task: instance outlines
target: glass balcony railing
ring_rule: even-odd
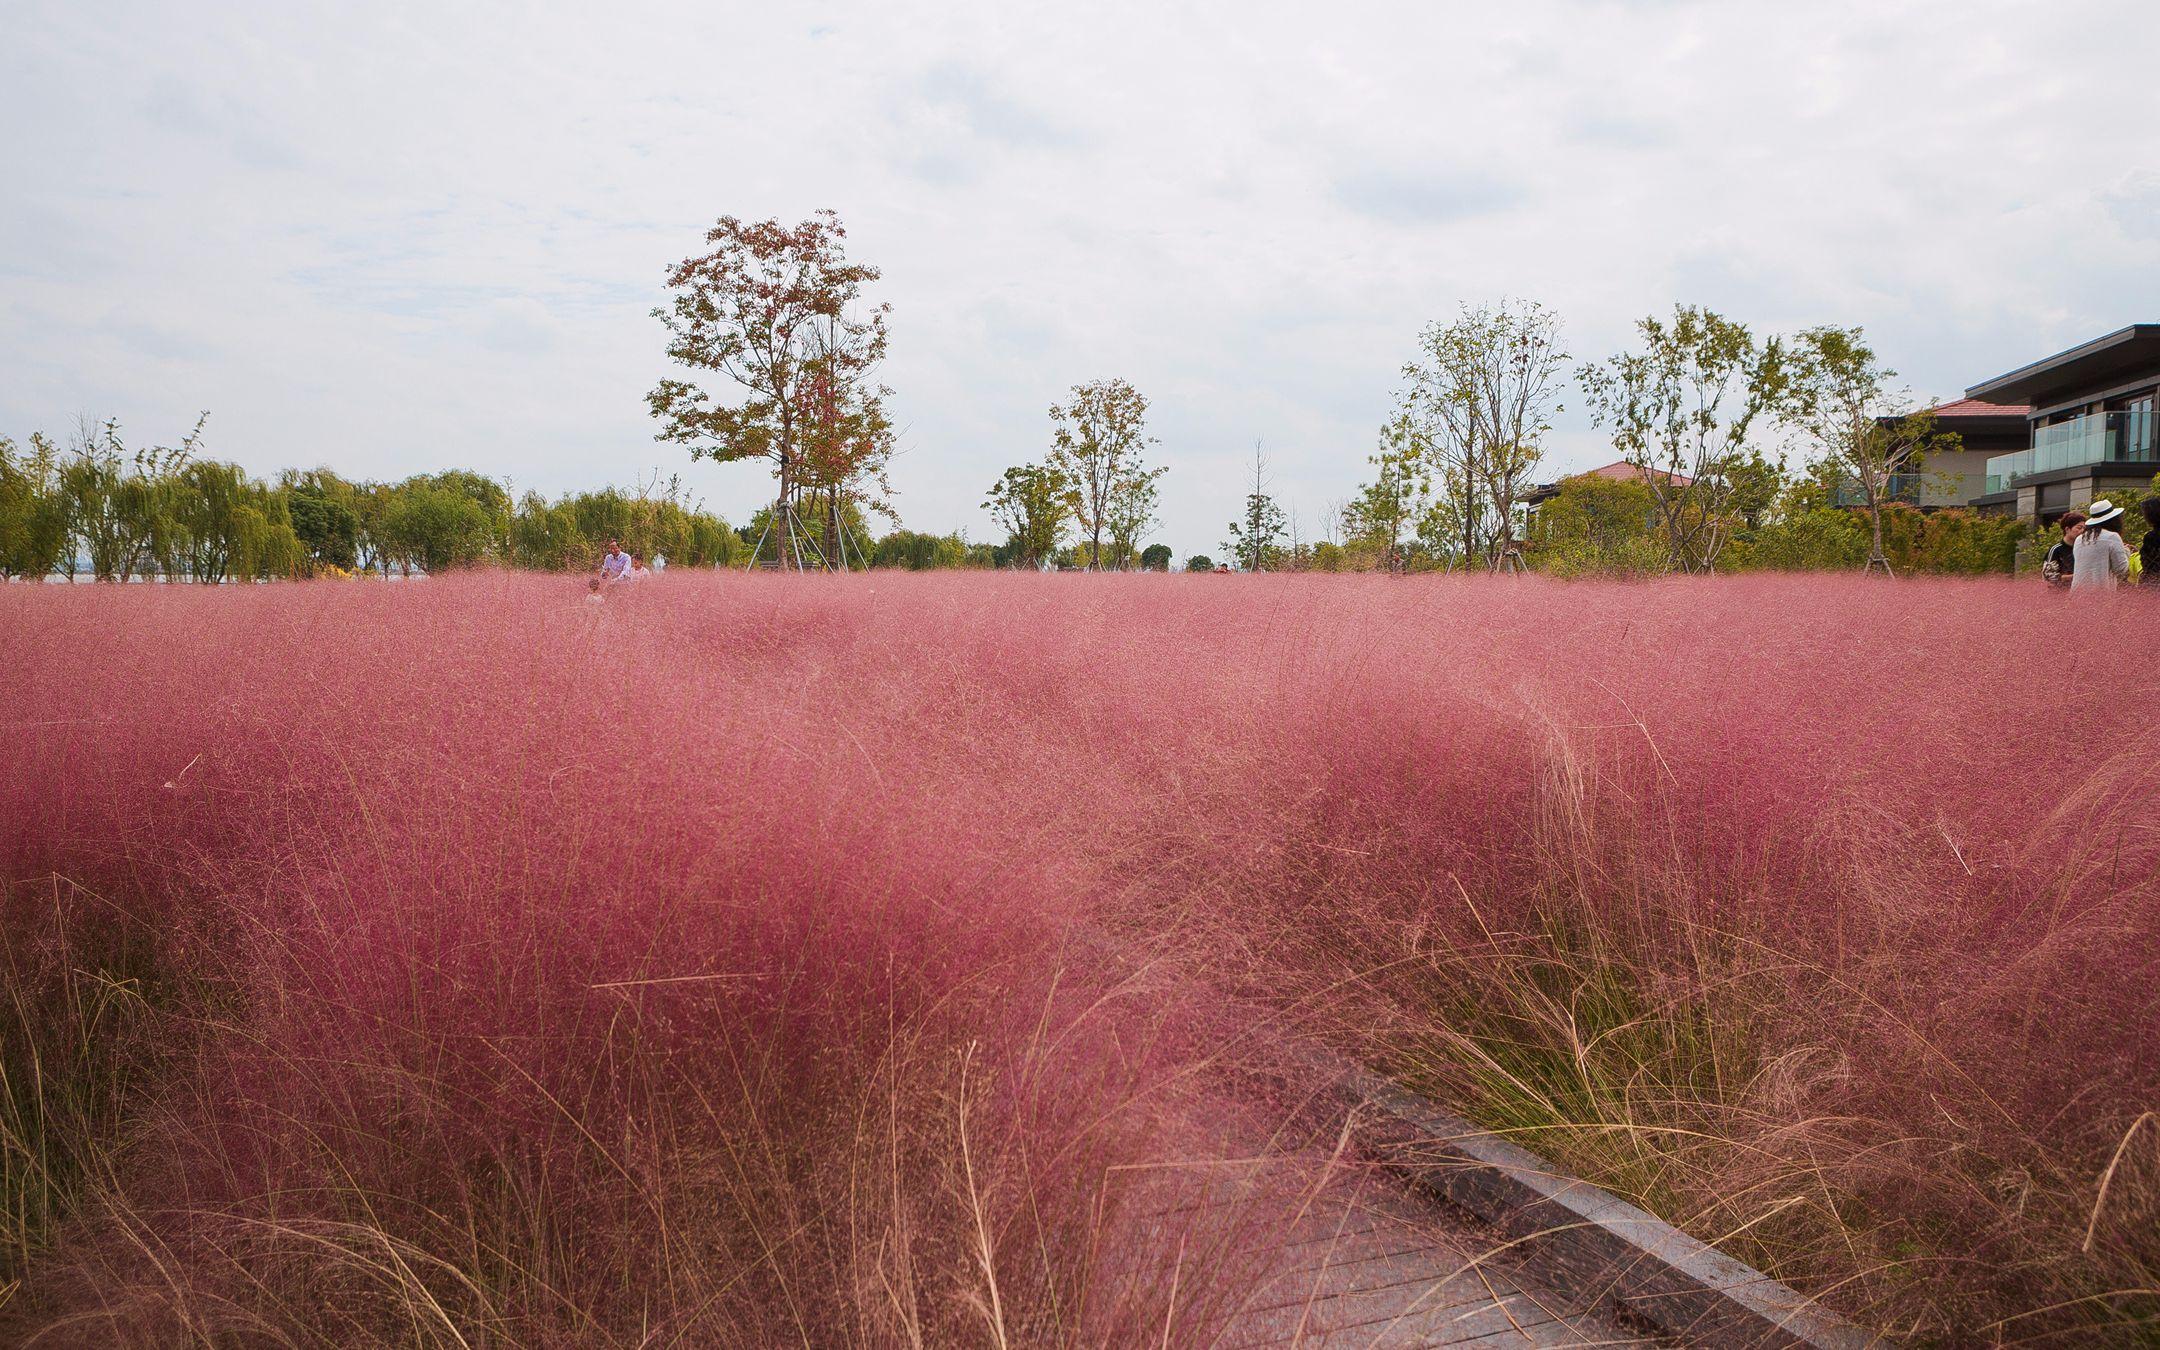
[[[2155,416],[2147,410],[2099,413],[2036,428],[2032,449],[1990,457],[1986,463],[1986,492],[2008,491],[2021,478],[2052,470],[2115,462],[2155,462]]]
[[[1925,487],[1925,475],[1921,473],[1892,473],[1885,484],[1884,501],[1920,505]],[[1839,508],[1864,506],[1866,502],[1865,494],[1858,480],[1849,478],[1839,480],[1832,493],[1832,504]]]

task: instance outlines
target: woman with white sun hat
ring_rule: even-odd
[[[2104,498],[2091,503],[2083,532],[2074,546],[2073,590],[2113,590],[2128,577],[2129,552],[2122,534],[2123,508]]]

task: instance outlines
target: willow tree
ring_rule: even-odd
[[[711,249],[677,263],[667,277],[671,303],[652,312],[668,330],[667,355],[682,366],[724,377],[732,387],[717,393],[685,379],[663,379],[648,396],[649,409],[663,423],[656,439],[687,445],[693,456],[724,462],[759,459],[770,462],[778,484],[773,517],[786,553],[798,499],[813,491],[830,491],[836,517],[840,498],[858,479],[879,469],[892,442],[872,373],[887,352],[887,303],[860,310],[864,287],[880,278],[878,269],[846,259],[844,226],[828,209],[795,226],[722,217],[705,238]]]
[[[0,580],[19,578],[39,582],[53,572],[71,548],[67,503],[61,481],[61,465],[58,448],[44,435],[32,432],[26,452],[18,449],[13,441],[0,436]]]

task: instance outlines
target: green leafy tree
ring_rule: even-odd
[[[1766,458],[1758,449],[1751,449],[1728,460],[1722,471],[1730,486],[1729,509],[1738,520],[1742,531],[1752,531],[1760,528],[1770,516],[1788,479],[1782,462]]]
[[[321,469],[304,474],[286,473],[282,483],[288,517],[312,569],[335,568],[349,573],[359,566],[360,520],[353,506],[354,486]]]
[[[693,567],[723,567],[731,565],[739,555],[738,536],[721,518],[700,509],[689,512],[688,532],[680,559],[670,556],[670,563]]]
[[[820,568],[828,565],[816,539],[776,527],[773,507],[763,507],[754,513],[744,531],[746,548],[761,563],[771,560],[784,567]],[[860,502],[844,495],[838,502],[838,534],[835,548],[845,551],[845,559],[837,551],[829,562],[833,568],[845,567],[847,558],[860,562],[874,554],[875,536]]]
[[[1942,432],[1929,409],[1911,410],[1911,397],[1895,383],[1895,372],[1882,365],[1858,328],[1817,327],[1803,332],[1793,343],[1791,375],[1780,401],[1780,416],[1813,450],[1818,473],[1854,485],[1869,523],[1869,547],[1863,567],[1893,575],[1883,538],[1884,508],[1891,501],[1893,474],[1921,472],[1929,453],[1955,450],[1961,441],[1954,433]]]
[[[1054,556],[1062,541],[1072,513],[1071,499],[1075,485],[1065,473],[1046,465],[1026,465],[1008,468],[990,491],[984,503],[998,525],[1008,533],[1007,554],[1018,568],[1037,569]]]
[[[1129,566],[1135,548],[1152,527],[1158,498],[1157,481],[1167,469],[1146,467],[1141,456],[1154,441],[1145,431],[1147,400],[1122,378],[1073,386],[1070,402],[1050,408],[1054,444],[1048,465],[1071,483],[1066,500],[1083,536],[1085,564],[1090,570]]]
[[[971,555],[966,541],[957,535],[939,536],[901,529],[892,532],[879,540],[871,557],[871,566],[879,568],[898,568],[915,571],[958,568],[970,565]]]
[[[1685,572],[1709,572],[1739,523],[1735,508],[1749,463],[1747,440],[1758,417],[1775,406],[1785,390],[1784,347],[1775,337],[1758,345],[1747,328],[1706,309],[1677,305],[1670,323],[1649,316],[1636,324],[1641,347],[1584,368],[1578,376],[1595,423],[1609,429],[1621,458],[1636,468],[1655,508],[1669,568]]]
[[[1636,575],[1663,570],[1667,560],[1657,530],[1659,511],[1656,498],[1641,481],[1581,475],[1562,480],[1551,498],[1540,504],[1533,519],[1532,534],[1540,566],[1557,575]]]
[[[1169,572],[1173,554],[1171,548],[1167,545],[1158,543],[1147,547],[1141,554],[1141,570],[1165,573]]]
[[[537,570],[560,571],[582,570],[591,564],[595,548],[580,528],[577,514],[568,503],[551,504],[537,492],[527,492],[518,504],[511,526],[511,560],[515,566]]]
[[[408,573],[414,566],[431,575],[488,561],[497,537],[497,523],[480,501],[453,486],[443,486],[423,476],[398,485],[382,525],[385,546]]]
[[[1400,413],[1382,428],[1380,447],[1370,459],[1377,474],[1342,511],[1343,525],[1353,543],[1375,552],[1380,568],[1399,575],[1406,567],[1405,535],[1430,505],[1430,470],[1420,448],[1412,419]]]
[[[1190,572],[1212,572],[1215,565],[1213,559],[1208,555],[1195,554],[1188,557],[1185,562],[1185,571]]]

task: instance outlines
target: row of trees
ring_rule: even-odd
[[[1168,546],[1143,547],[1142,541],[1156,527],[1160,480],[1168,468],[1148,465],[1145,453],[1157,442],[1146,432],[1147,399],[1123,379],[1107,379],[1074,386],[1069,401],[1048,410],[1052,425],[1051,451],[1044,462],[1009,468],[992,487],[984,503],[1008,538],[1003,550],[1013,567],[1040,568],[1054,563],[1089,570],[1168,570]],[[1077,530],[1080,540],[1068,550],[1062,546],[1068,525]]]
[[[683,501],[677,483],[573,494],[552,502],[533,492],[514,500],[510,488],[481,474],[455,470],[387,483],[350,481],[326,470],[288,471],[272,483],[251,479],[239,466],[202,458],[202,422],[177,446],[128,447],[114,421],[80,427],[66,447],[38,432],[24,446],[0,437],[0,578],[37,580],[51,575],[117,582],[151,578],[212,583],[368,572],[388,576],[491,563],[552,570],[589,568],[611,537],[637,552],[687,567],[726,564],[745,553],[743,541],[722,519]]]
[[[1889,569],[1904,557],[1935,558],[1913,542],[1926,530],[1896,515],[1892,480],[1920,472],[1928,455],[1957,448],[1957,438],[1912,402],[1855,329],[1816,327],[1789,339],[1757,339],[1745,325],[1686,305],[1639,322],[1635,348],[1576,368],[1571,382],[1558,316],[1540,305],[1505,303],[1472,308],[1424,330],[1370,461],[1373,479],[1327,513],[1318,541],[1307,542],[1268,490],[1264,456],[1256,449],[1252,489],[1222,548],[1240,569],[1410,570],[1550,564],[1556,555],[1523,545],[1553,542],[1554,525],[1525,541],[1526,503],[1551,425],[1571,384],[1635,475],[1624,486],[1577,486],[1575,497],[1604,497],[1577,510],[1588,538],[1607,540],[1614,520],[1633,521],[1623,569],[1700,572],[1785,558],[1845,558],[1855,529],[1865,541],[1853,565]],[[1948,550],[1957,557],[2007,558],[2017,527],[1946,523],[1935,532],[1989,540]],[[1857,515],[1829,504],[1840,496],[1858,499]],[[1795,479],[1784,468],[1792,450],[1804,465]]]
[[[866,297],[880,271],[846,256],[846,231],[834,212],[822,211],[797,225],[722,217],[706,235],[707,251],[681,261],[666,277],[671,301],[653,312],[667,332],[666,355],[689,375],[662,380],[647,397],[661,440],[686,445],[693,457],[770,463],[778,492],[752,526],[759,561],[787,567],[844,567],[898,557],[941,560],[931,565],[1076,566],[1117,571],[1147,566],[1145,539],[1155,526],[1163,467],[1148,465],[1147,399],[1123,379],[1105,379],[1073,386],[1069,400],[1051,408],[1051,449],[1044,461],[1007,470],[984,503],[1008,535],[1005,545],[985,548],[901,531],[870,548],[866,512],[897,522],[886,472],[898,443],[878,369],[888,353],[890,305]],[[1077,546],[1065,548],[1068,528],[1078,534]]]
[[[1803,443],[1813,471],[1855,485],[1870,523],[1869,564],[1888,566],[1881,524],[1894,472],[1909,472],[1944,441],[1927,413],[1912,411],[1858,331],[1826,327],[1760,341],[1743,325],[1689,306],[1639,323],[1637,347],[1570,372],[1559,316],[1541,305],[1508,302],[1470,308],[1422,331],[1372,462],[1375,476],[1323,523],[1323,538],[1308,546],[1269,489],[1264,456],[1256,449],[1252,490],[1222,549],[1250,571],[1336,559],[1399,571],[1422,565],[1501,569],[1521,562],[1522,509],[1566,390],[1576,387],[1622,458],[1639,469],[1666,570],[1711,571],[1739,534],[1744,505],[1778,483],[1782,471],[1759,443],[1766,423]],[[648,396],[661,438],[718,461],[767,460],[779,490],[753,527],[760,559],[792,566],[847,566],[872,561],[864,513],[893,517],[886,471],[897,443],[877,371],[889,349],[889,305],[866,299],[879,270],[846,257],[844,226],[830,210],[794,226],[722,217],[705,237],[709,248],[670,270],[671,303],[653,312],[667,330],[667,355],[695,377],[663,379]],[[961,541],[893,543],[891,552],[953,566],[993,557],[1000,565],[1125,570],[1143,565],[1144,542],[1155,526],[1162,467],[1148,464],[1147,399],[1124,379],[1076,384],[1067,401],[1052,407],[1048,456],[1004,471],[983,502],[1007,538],[984,554]]]

